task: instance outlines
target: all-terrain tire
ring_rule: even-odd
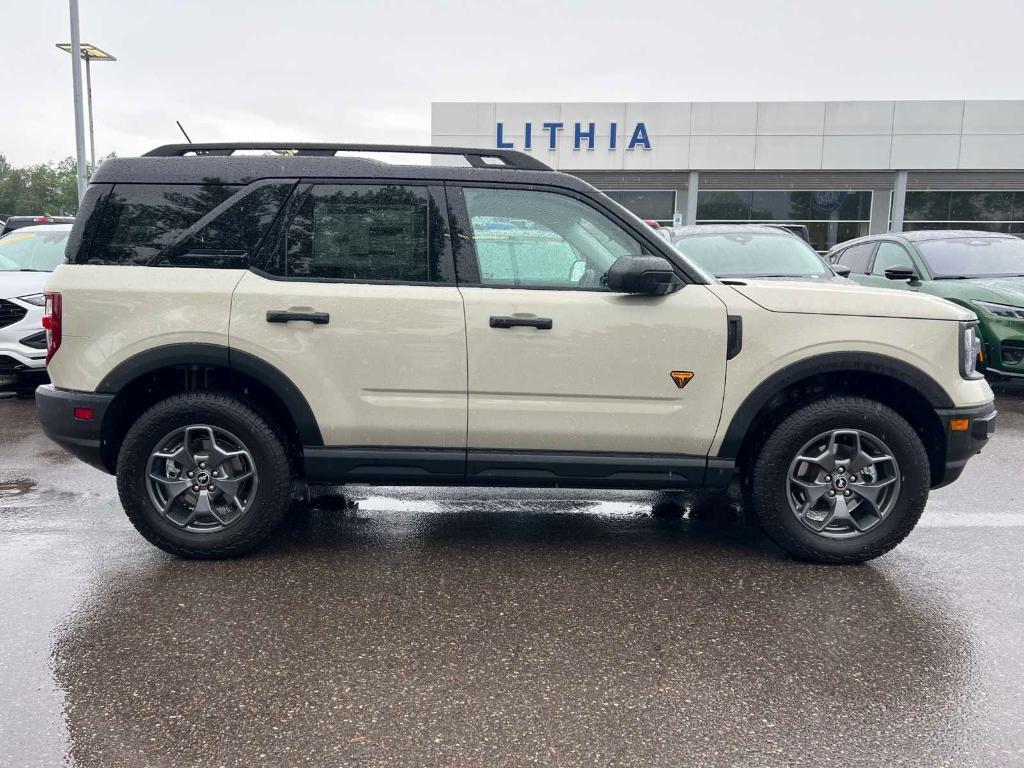
[[[117,464],[117,483],[120,499],[129,519],[138,531],[155,546],[180,557],[202,559],[228,558],[248,553],[264,542],[276,529],[289,506],[291,483],[291,469],[284,443],[267,420],[237,398],[215,393],[198,392],[175,395],[155,404],[140,416],[129,430],[120,448]],[[146,484],[150,458],[159,441],[176,429],[197,423],[226,430],[240,439],[251,455],[258,479],[253,500],[242,517],[221,530],[213,532],[192,532],[176,526],[164,517],[150,499]]]
[[[758,451],[753,463],[749,495],[761,524],[771,539],[794,557],[806,561],[830,564],[860,563],[885,554],[899,544],[917,524],[926,504],[930,483],[930,464],[922,441],[911,425],[891,408],[870,399],[852,396],[831,396],[805,405],[781,421],[769,435]],[[836,429],[857,429],[880,438],[892,451],[900,471],[899,494],[890,512],[869,530],[849,538],[829,538],[813,531],[800,522],[789,503],[789,467],[802,448],[819,434]]]

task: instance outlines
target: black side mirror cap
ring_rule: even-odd
[[[671,263],[665,258],[658,256],[623,256],[616,260],[609,269],[607,275],[607,285],[612,292],[632,294],[661,295],[672,293],[683,285]]]
[[[836,275],[841,277],[848,278],[852,271],[849,266],[838,264],[834,264],[832,268]]]
[[[910,280],[918,277],[915,271],[911,266],[898,265],[884,269],[884,276],[890,280]]]

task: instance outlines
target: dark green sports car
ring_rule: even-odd
[[[867,286],[918,291],[946,299],[969,309],[978,316],[983,344],[981,368],[992,377],[1024,377],[1024,240],[1012,235],[980,231],[942,230],[924,230],[871,236],[845,242],[835,247],[827,256],[830,263],[851,268],[850,279]]]

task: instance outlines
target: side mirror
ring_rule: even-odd
[[[884,269],[884,275],[887,279],[896,281],[903,280],[909,280],[913,279],[917,276],[915,271],[911,266],[898,265]]]
[[[663,295],[674,292],[682,285],[673,267],[665,258],[658,256],[622,256],[609,267],[607,275],[607,285],[612,292],[632,294]]]
[[[831,266],[833,270],[836,275],[841,277],[848,278],[852,271],[850,267],[845,265],[839,264],[835,264]]]

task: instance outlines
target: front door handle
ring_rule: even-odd
[[[328,324],[330,318],[329,313],[323,312],[298,312],[275,310],[269,310],[266,314],[266,321],[270,323],[285,323],[293,321],[305,321],[317,324]]]
[[[553,321],[549,318],[502,316],[490,316],[490,327],[495,328],[510,328],[518,326],[531,327],[542,330],[550,330],[553,326]]]

